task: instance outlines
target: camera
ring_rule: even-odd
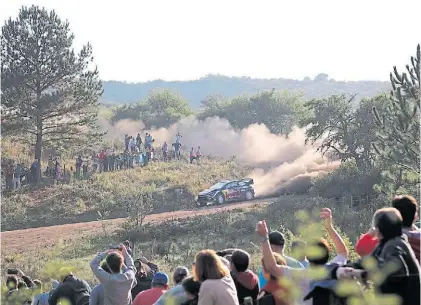
[[[19,269],[13,268],[9,269],[7,269],[7,274],[12,275],[17,275],[19,273],[18,270]]]

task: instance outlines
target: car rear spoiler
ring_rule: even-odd
[[[251,185],[254,184],[254,180],[251,178],[245,178],[240,181],[242,181],[247,183]]]

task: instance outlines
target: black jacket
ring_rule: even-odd
[[[246,272],[235,272],[231,271],[231,275],[234,281],[236,287],[239,304],[244,304],[244,297],[251,297],[255,304],[259,292],[258,277],[251,271],[247,270]]]
[[[385,277],[384,281],[376,285],[377,292],[383,294],[391,294],[398,295],[402,300],[402,305],[420,305],[420,268],[419,263],[405,236],[399,236],[385,241],[381,241],[373,251],[371,255],[376,260],[378,269]],[[352,268],[363,269],[361,262],[346,264]],[[336,278],[336,272],[337,268],[333,268],[331,274],[333,278]],[[363,278],[367,277],[367,271],[363,276]]]
[[[147,267],[145,266],[141,268],[143,270],[139,270],[136,274],[136,281],[137,283],[135,287],[133,287],[131,291],[132,295],[132,299],[134,300],[137,295],[138,294],[143,291],[150,289],[154,275],[158,270],[158,266],[150,262],[147,265]],[[144,264],[139,261],[141,260],[136,260],[136,261],[141,263],[141,265]]]
[[[86,281],[78,279],[73,276],[68,276],[53,292],[50,297],[49,302],[50,305],[57,305],[58,301],[63,298],[70,300],[70,305],[89,304],[89,300],[91,289],[89,285]]]

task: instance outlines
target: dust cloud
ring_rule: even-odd
[[[123,120],[113,126],[109,124],[109,126],[102,125],[109,132],[108,136],[124,138],[124,133],[135,136],[138,132],[143,136],[146,132],[150,132],[154,138],[156,144],[162,144],[165,140],[170,146],[175,140],[175,136],[179,131],[182,136],[181,143],[186,152],[192,147],[200,146],[203,155],[209,155],[227,159],[233,157],[238,162],[254,168],[249,175],[255,182],[256,196],[268,196],[279,193],[303,193],[310,187],[311,178],[321,174],[331,172],[340,164],[336,161],[332,162],[316,151],[317,142],[314,146],[305,145],[305,129],[295,127],[288,136],[272,134],[264,124],[253,124],[241,130],[235,130],[226,119],[215,117],[200,121],[193,117],[189,117],[181,120],[168,128],[145,130],[143,123],[139,121]]]

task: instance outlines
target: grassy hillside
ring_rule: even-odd
[[[302,81],[289,79],[255,79],[247,77],[229,77],[218,75],[209,75],[198,80],[188,81],[178,81],[168,82],[159,80],[143,83],[128,83],[116,81],[103,81],[104,91],[102,98],[104,102],[127,103],[138,101],[147,96],[150,90],[157,88],[166,88],[175,90],[185,97],[193,108],[199,107],[202,100],[209,95],[219,94],[223,96],[231,97],[244,94],[273,89],[282,90],[301,91],[307,99],[326,97],[335,94],[358,94],[357,99],[374,96],[380,92],[390,90],[390,83],[371,81],[346,82],[330,80],[315,80],[307,79]]]
[[[98,174],[90,182],[77,180],[72,181],[68,184],[43,186],[38,188],[25,188],[2,198],[2,231],[6,230],[17,229],[95,220],[99,217],[106,219],[127,216],[127,207],[130,202],[130,196],[135,195],[142,191],[151,195],[152,210],[156,212],[176,210],[193,207],[195,203],[195,197],[199,191],[208,187],[218,180],[244,177],[251,170],[234,162],[204,158],[199,165],[181,162],[161,163],[151,163],[148,167]]]

